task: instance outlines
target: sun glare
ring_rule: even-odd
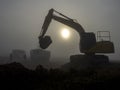
[[[68,39],[70,37],[70,33],[68,29],[64,28],[61,32],[61,36],[65,39]]]

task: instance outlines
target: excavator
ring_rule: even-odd
[[[103,59],[107,59],[108,61],[108,57],[104,55],[97,55],[97,53],[104,54],[114,53],[114,46],[113,42],[109,41],[97,41],[96,38],[95,34],[92,32],[85,32],[84,28],[77,22],[73,19],[72,19],[65,15],[57,11],[52,8],[53,9],[50,9],[46,17],[45,18],[40,34],[38,38],[39,38],[39,44],[42,49],[45,49],[49,47],[49,46],[52,42],[52,40],[50,36],[47,36],[45,35],[52,20],[52,19],[59,22],[72,28],[76,31],[78,32],[80,38],[79,47],[80,52],[84,54],[76,55],[72,55],[71,54],[70,59],[73,60],[77,59],[80,60],[82,56],[82,60],[83,59],[87,57],[87,59],[91,59],[89,58],[92,57],[92,59],[97,57],[97,59],[99,58]]]

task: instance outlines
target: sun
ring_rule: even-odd
[[[61,32],[61,35],[64,39],[68,39],[70,36],[70,31],[68,29],[64,28]]]

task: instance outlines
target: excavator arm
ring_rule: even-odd
[[[40,34],[39,39],[40,47],[43,49],[47,48],[52,42],[51,38],[49,37],[51,36],[45,36],[45,35],[50,24],[52,20],[52,19],[57,21],[70,27],[77,31],[79,34],[80,36],[81,33],[85,33],[84,29],[83,28],[80,24],[76,22],[72,19],[66,16],[61,13],[60,13],[53,9],[50,9],[44,21]],[[58,16],[53,13],[56,13],[60,16]]]
[[[44,37],[45,34],[47,30],[52,19],[54,10],[52,9],[50,9],[48,14],[45,19],[40,33],[40,37]]]

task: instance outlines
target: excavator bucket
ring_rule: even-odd
[[[44,49],[48,48],[48,47],[52,42],[51,38],[49,37],[51,36],[47,36],[40,38],[39,36],[39,43],[41,48]]]

